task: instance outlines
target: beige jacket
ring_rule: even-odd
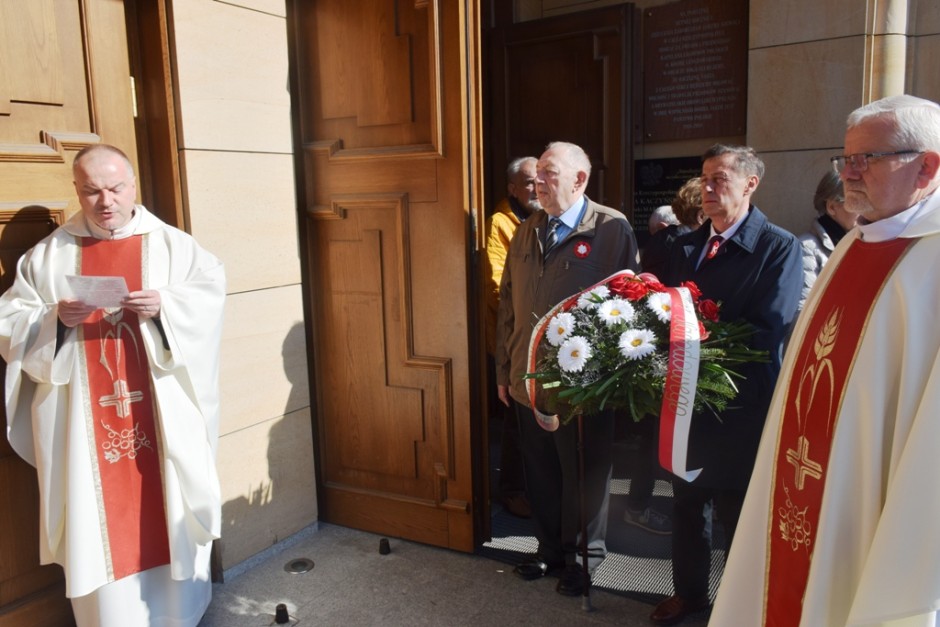
[[[552,307],[562,300],[604,279],[619,270],[628,269],[639,271],[638,250],[633,230],[622,213],[587,199],[587,206],[577,227],[543,259],[542,242],[549,217],[545,212],[538,212],[521,224],[512,240],[502,278],[497,322],[496,367],[497,384],[510,386],[512,397],[521,404],[529,406],[524,381],[529,341],[535,323]]]

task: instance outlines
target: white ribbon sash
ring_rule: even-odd
[[[697,383],[700,354],[700,331],[693,300],[688,288],[666,288],[671,300],[671,315],[669,357],[660,415],[659,460],[662,467],[683,480],[691,482],[701,473],[701,469],[687,470],[688,442]]]

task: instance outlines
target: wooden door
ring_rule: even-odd
[[[136,155],[123,2],[107,0],[0,0],[0,288],[5,289],[11,284],[18,256],[79,209],[72,185],[71,162],[76,151],[87,144],[104,141],[122,146],[133,160]],[[35,470],[15,455],[4,436],[0,441],[0,627],[27,625],[63,626],[72,623],[71,608],[64,596],[61,567],[38,565],[38,503]]]
[[[494,192],[490,206],[497,202],[506,188],[505,167],[512,158],[529,155],[539,156],[548,142],[556,140],[571,141],[585,149],[592,161],[592,173],[586,194],[594,200],[619,210],[632,220],[632,128],[630,124],[631,51],[633,7],[628,4],[514,24],[511,11],[503,0],[494,0],[495,27],[489,34],[490,59],[488,86],[492,118],[488,155],[489,190]]]
[[[468,85],[475,84],[476,10],[474,0],[296,0],[289,4],[294,105],[297,127],[301,240],[305,265],[305,291],[312,344],[320,517],[325,521],[466,551],[473,550],[471,454],[470,259],[476,236],[471,197],[479,183],[474,111],[478,99]]]

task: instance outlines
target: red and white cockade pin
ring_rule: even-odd
[[[574,252],[577,257],[582,259],[587,257],[590,253],[591,247],[589,243],[585,241],[581,241],[576,244],[574,248]]]

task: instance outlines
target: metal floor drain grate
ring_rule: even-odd
[[[290,560],[284,567],[285,571],[292,574],[302,574],[308,572],[314,568],[314,562],[307,558],[298,558]]]

